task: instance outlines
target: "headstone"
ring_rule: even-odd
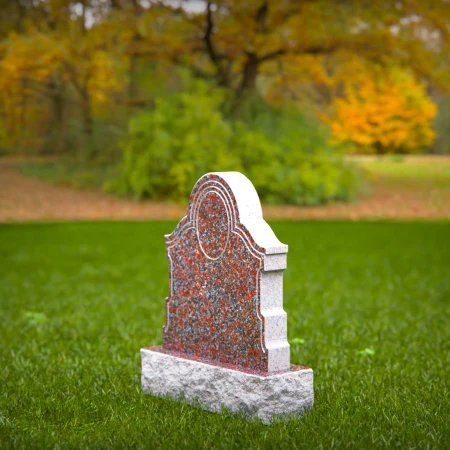
[[[206,174],[198,180],[191,193],[187,214],[179,223],[173,233],[166,236],[166,248],[169,265],[169,296],[166,300],[166,321],[163,331],[163,346],[142,349],[142,382],[144,392],[184,399],[212,411],[220,411],[222,407],[270,422],[271,418],[278,415],[301,414],[313,404],[313,371],[308,367],[290,365],[290,349],[287,339],[287,317],[283,307],[283,271],[286,267],[287,246],[281,243],[263,218],[259,198],[251,181],[239,172],[220,172]]]

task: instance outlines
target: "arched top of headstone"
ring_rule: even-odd
[[[287,342],[286,315],[282,308],[282,272],[285,268],[287,247],[279,241],[268,224],[263,220],[261,205],[256,190],[248,178],[237,172],[217,172],[207,174],[200,178],[195,185],[190,196],[187,216],[181,220],[172,234],[166,236],[166,244],[170,273],[170,294],[166,302],[166,323],[164,329],[163,349],[190,358],[198,358],[205,361],[265,373],[289,370],[289,346]]]
[[[231,232],[236,228],[240,228],[249,235],[255,249],[265,254],[273,254],[286,253],[288,249],[287,245],[281,243],[263,218],[261,204],[257,192],[250,180],[240,172],[213,172],[202,176],[195,185],[190,196],[187,216],[181,221],[174,232],[166,238],[168,242],[176,240],[178,235],[182,233],[186,225],[196,227],[201,247],[211,258],[217,258],[221,251],[219,247],[212,249],[213,245],[226,245]]]

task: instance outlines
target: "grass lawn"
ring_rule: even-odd
[[[305,343],[291,346],[292,362],[306,364],[315,370],[315,407],[303,419],[266,426],[257,422],[251,423],[229,413],[215,414],[169,400],[141,394],[139,347],[161,344],[168,271],[162,235],[173,230],[174,222],[0,225],[0,448],[22,447],[93,448],[117,447],[200,448],[450,448],[450,223],[412,223],[278,222],[271,224],[281,240],[290,246],[285,282],[285,306],[289,321],[289,338]]]
[[[405,199],[412,196],[424,206],[439,209],[443,211],[448,211],[450,199],[450,156],[410,155],[406,156],[367,157],[362,156],[353,158],[366,172],[370,184],[381,187],[384,192],[388,192],[393,196],[399,196]]]
[[[381,178],[390,185],[403,187],[416,188],[420,189],[424,187],[443,188],[450,189],[450,156],[440,156],[436,157],[424,155],[419,156],[396,156],[370,157],[358,156],[351,158],[366,170],[372,178],[376,179]]]
[[[408,155],[388,155],[383,157],[368,155],[351,155],[347,158],[365,169],[369,175],[369,181],[381,178],[386,182],[394,186],[419,187],[450,188],[450,156]],[[119,169],[117,165],[81,164],[62,160],[44,161],[38,162],[23,162],[17,166],[20,172],[26,175],[36,177],[55,184],[63,184],[77,188],[100,188],[104,182],[117,175]]]
[[[117,165],[109,164],[109,165],[73,163],[62,160],[60,161],[56,160],[47,162],[29,162],[18,164],[19,171],[25,175],[38,178],[50,183],[69,186],[77,189],[96,188],[100,189],[106,181],[117,176],[119,169]]]

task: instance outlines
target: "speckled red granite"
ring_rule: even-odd
[[[178,225],[174,232],[165,238],[170,272],[170,295],[166,302],[166,321],[163,338],[163,352],[174,352],[187,358],[236,367],[260,374],[267,372],[268,364],[267,352],[264,346],[264,325],[260,310],[259,282],[263,265],[263,249],[259,247],[239,220],[236,202],[231,190],[223,179],[215,175],[210,175],[199,180],[191,194],[187,215]]]

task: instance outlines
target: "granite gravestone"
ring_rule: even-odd
[[[283,307],[282,275],[286,265],[287,246],[281,243],[263,218],[259,198],[250,180],[238,172],[208,173],[198,180],[191,194],[187,214],[179,223],[173,233],[165,237],[169,269],[169,296],[166,300],[166,321],[163,331],[163,346],[142,349],[142,383],[144,392],[186,399],[212,411],[220,411],[222,407],[241,412],[251,417],[258,417],[268,424],[274,415],[300,414],[313,404],[313,371],[308,367],[290,365],[290,349],[287,339],[287,317]]]

